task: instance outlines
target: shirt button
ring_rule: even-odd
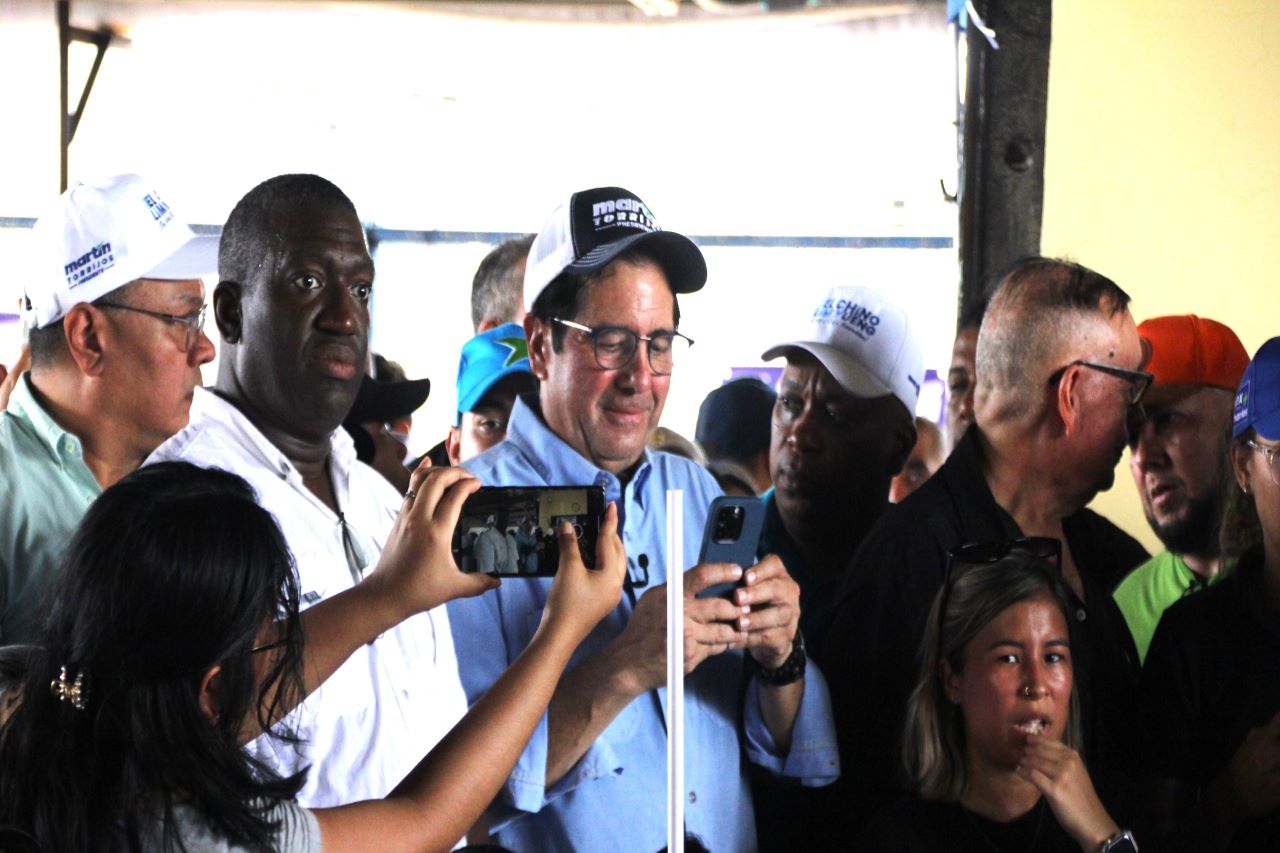
[[[696,803],[697,799],[696,791],[690,791],[688,797],[690,803]]]
[[[1082,622],[1086,620],[1087,616],[1087,611],[1083,608],[1079,608],[1076,612],[1076,616],[1077,620]]]
[[[63,441],[62,445],[64,453],[71,454],[75,452],[75,445],[72,439],[68,438]]]

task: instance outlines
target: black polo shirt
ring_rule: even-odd
[[[989,853],[993,851],[1035,851],[1039,853],[1080,853],[1080,845],[1061,827],[1048,804],[1043,798],[1026,814],[1007,822],[996,822],[969,811],[958,803],[914,798],[892,805],[876,816],[856,840],[847,845],[832,844],[829,849],[857,850],[861,853]]]
[[[866,813],[902,792],[901,736],[907,700],[921,671],[919,653],[927,616],[944,579],[946,553],[961,543],[1008,540],[1023,535],[1014,519],[997,504],[983,474],[979,429],[971,427],[941,469],[905,501],[889,509],[864,540],[845,575],[824,647],[816,657],[831,687],[842,765],[840,789],[833,792],[832,818],[847,820],[851,812]],[[1096,513],[1083,508],[1064,521],[1064,533],[1083,581],[1085,601],[1072,600],[1074,679],[1081,697],[1086,759],[1106,803],[1127,787],[1127,780],[1112,773],[1128,766],[1129,726],[1135,706],[1139,663],[1132,639],[1110,594],[1116,583],[1150,556],[1136,540]]]
[[[1266,607],[1262,553],[1252,553],[1242,558],[1233,574],[1202,592],[1178,601],[1164,613],[1156,630],[1142,675],[1141,757],[1143,770],[1153,776],[1177,779],[1200,791],[1221,773],[1251,729],[1268,724],[1280,708],[1280,615]],[[1280,814],[1274,811],[1268,816],[1246,822],[1233,837],[1231,851],[1280,850]]]

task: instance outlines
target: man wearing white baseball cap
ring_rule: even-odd
[[[840,579],[863,537],[888,506],[891,480],[902,468],[915,442],[914,412],[923,377],[923,354],[907,312],[877,291],[860,285],[831,288],[812,308],[806,306],[804,326],[797,335],[764,351],[762,359],[786,358],[772,417],[769,463],[774,486],[764,495],[766,514],[757,554],[777,554],[800,587],[801,630],[808,648],[821,651]],[[762,849],[822,848],[827,840],[817,834],[813,812],[830,789],[809,789],[777,784],[757,773],[753,780]]]
[[[824,621],[829,617],[837,580],[867,531],[887,508],[891,480],[902,468],[915,442],[914,413],[924,374],[923,354],[912,323],[904,310],[872,288],[855,286],[833,288],[818,302],[801,337],[774,345],[762,354],[763,359],[787,358],[773,415],[770,460],[774,487],[765,496],[767,515],[759,553],[778,553],[801,588],[802,629],[811,647],[820,648]]]
[[[0,490],[8,496],[0,522],[0,645],[26,641],[38,625],[40,600],[65,544],[88,506],[103,489],[137,468],[160,443],[186,425],[194,388],[201,384],[199,367],[214,357],[213,345],[203,332],[204,291],[200,276],[216,271],[216,238],[197,237],[147,181],[136,175],[122,175],[74,185],[33,228],[34,262],[25,284],[24,313],[30,332],[31,370],[17,382],[6,411],[0,414]]]
[[[669,587],[683,592],[685,609],[685,828],[713,850],[751,851],[758,844],[746,771],[747,761],[796,784],[827,785],[838,772],[826,685],[797,640],[799,590],[775,556],[745,570],[725,564],[695,564],[710,505],[720,490],[708,473],[687,459],[646,448],[659,423],[673,371],[691,342],[680,333],[677,295],[700,290],[708,273],[699,249],[688,238],[659,228],[648,206],[624,188],[604,187],[574,193],[533,241],[524,278],[529,365],[540,381],[536,400],[522,397],[515,404],[504,441],[464,465],[488,485],[599,485],[617,506],[630,571],[623,600],[580,647],[572,669],[561,679],[547,713],[488,816],[497,843],[519,851],[597,850],[653,851],[666,842],[667,746],[665,599]],[[449,607],[463,686],[474,703],[529,642],[528,622],[547,604],[548,580],[529,577]],[[677,565],[667,565],[666,490],[684,490],[684,548]],[[695,595],[713,584],[738,580],[733,600]]]

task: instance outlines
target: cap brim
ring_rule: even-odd
[[[805,341],[793,341],[775,345],[762,354],[761,358],[766,361],[785,356],[788,350],[797,349],[807,352],[817,359],[846,391],[859,397],[872,398],[893,395],[893,390],[870,374],[865,368],[837,347],[819,342]]]
[[[430,393],[430,382],[427,378],[397,382],[379,382],[366,375],[362,380],[354,403],[346,421],[355,423],[382,422],[409,416],[425,402]]]
[[[589,274],[602,269],[627,250],[642,245],[651,250],[664,271],[674,292],[679,293],[695,292],[704,286],[707,276],[707,267],[702,253],[692,241],[680,234],[668,231],[655,231],[633,235],[598,246],[565,268],[566,273]]]
[[[165,259],[137,277],[142,278],[174,280],[185,280],[199,278],[217,273],[219,237],[215,236],[193,236]]]

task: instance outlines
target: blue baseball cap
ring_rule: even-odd
[[[1233,439],[1251,428],[1261,437],[1269,441],[1280,440],[1280,337],[1273,337],[1261,346],[1246,369],[1237,391],[1233,411]]]
[[[463,346],[458,372],[457,385],[458,404],[455,425],[461,424],[461,413],[471,411],[498,381],[512,374],[532,374],[528,355],[527,342],[522,325],[508,323],[476,335]]]

